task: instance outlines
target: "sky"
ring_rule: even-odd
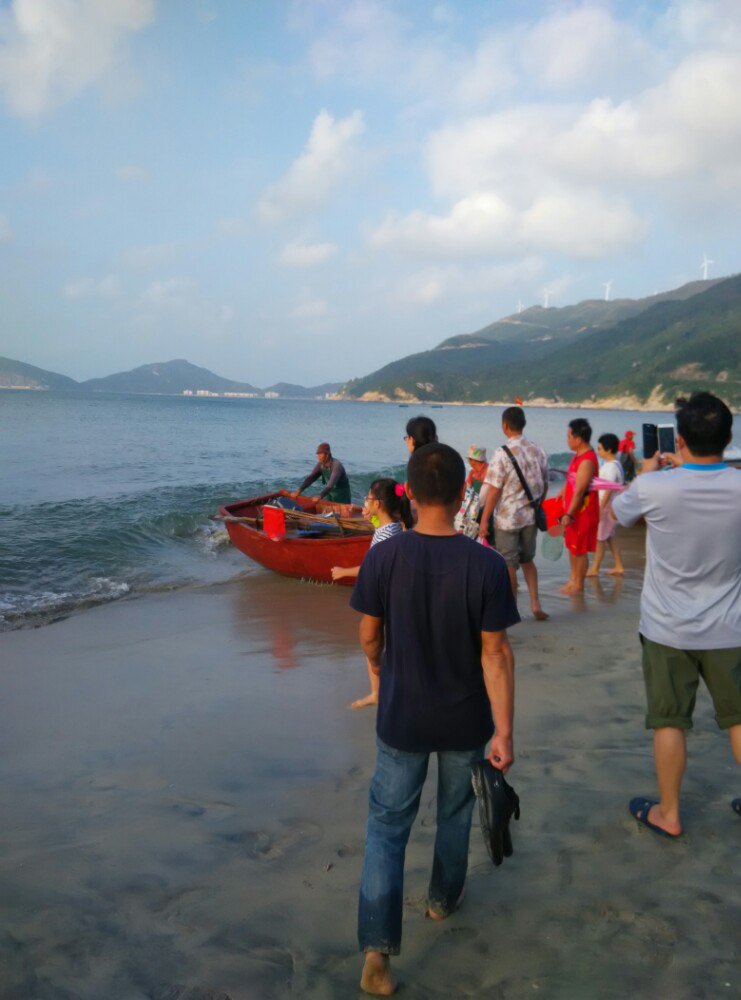
[[[310,385],[365,375],[386,363],[535,304],[561,305],[603,296],[640,297],[700,278],[705,254],[710,278],[741,271],[741,4],[736,0],[656,0],[577,3],[495,0],[0,0],[0,354],[82,379],[181,357],[231,378],[265,386],[282,380]]]

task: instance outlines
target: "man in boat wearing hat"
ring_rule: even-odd
[[[324,441],[317,446],[317,463],[298,489],[292,495],[297,497],[321,476],[323,487],[319,495],[319,499],[326,499],[332,502],[350,504],[351,500],[350,483],[343,465],[340,461],[332,456],[330,445]]]

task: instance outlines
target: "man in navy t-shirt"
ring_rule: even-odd
[[[405,847],[417,812],[431,752],[438,755],[437,835],[428,898],[428,916],[443,920],[455,910],[464,890],[474,797],[471,782],[471,765],[484,757],[487,742],[491,739],[488,758],[504,772],[513,763],[514,660],[505,629],[520,621],[504,561],[498,553],[457,533],[452,523],[465,491],[465,466],[459,454],[448,446],[436,443],[417,448],[409,461],[407,491],[418,507],[417,527],[370,549],[363,561],[350,604],[363,615],[359,631],[363,650],[381,679],[377,723],[377,766],[371,785],[359,911],[359,943],[366,956],[360,985],[366,992],[389,996],[395,989],[388,958],[400,951]]]

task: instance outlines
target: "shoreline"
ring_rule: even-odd
[[[12,807],[0,813],[0,913],[7,933],[0,943],[0,992],[7,996],[214,1000],[299,996],[321,1000],[356,995],[360,966],[354,929],[370,775],[374,765],[374,713],[346,708],[368,684],[347,592],[259,573],[229,582],[108,604],[44,628],[0,634],[4,687],[0,719],[0,788]],[[468,893],[462,910],[440,927],[422,916],[434,834],[434,786],[428,782],[407,852],[403,952],[395,964],[411,999],[446,1000],[452,995],[549,998],[646,996],[646,982],[663,996],[708,999],[726,995],[738,972],[732,933],[741,915],[727,891],[739,864],[734,845],[738,822],[727,803],[737,793],[726,740],[716,730],[707,693],[700,691],[684,804],[687,833],[681,843],[667,845],[634,823],[626,800],[654,789],[649,736],[643,728],[643,688],[637,632],[637,605],[642,573],[642,538],[625,533],[626,577],[590,582],[583,602],[559,595],[565,564],[540,564],[548,623],[525,620],[510,632],[517,663],[516,762],[508,777],[522,799],[522,819],[512,827],[515,853],[499,870],[490,865],[476,819],[472,833]]]
[[[458,400],[423,400],[413,396],[393,398],[381,393],[369,392],[360,397],[329,395],[324,397],[276,396],[277,400],[307,403],[343,402],[358,403],[382,403],[400,406],[430,406],[437,407],[460,406],[505,408],[516,404],[511,400],[492,400],[480,401]],[[647,412],[674,413],[674,405],[653,400],[641,401],[636,397],[622,396],[593,400],[584,400],[575,402],[548,400],[542,397],[525,400],[521,406],[545,409],[557,409],[615,410],[629,412]],[[214,394],[207,396],[188,395],[184,393],[161,393],[105,390],[79,391],[80,396],[137,396],[159,398],[238,400],[249,399],[267,399],[272,402],[273,397],[257,396],[235,396]],[[20,390],[37,392],[74,393],[79,390],[61,390],[42,387],[28,387],[0,386],[0,390],[16,391]],[[730,407],[734,415],[741,413],[741,409]]]
[[[577,402],[549,401],[539,398],[525,401],[521,404],[524,408],[529,407],[547,409],[569,409],[614,410],[630,412],[674,412],[674,406],[666,404],[654,405],[653,401],[642,402],[624,397],[614,397],[598,400]],[[381,393],[367,393],[357,398],[334,396],[329,401],[343,402],[382,403],[400,406],[452,406],[497,407],[505,408],[516,404],[511,400],[473,402],[469,401],[458,401],[424,400],[414,397],[393,399]],[[740,411],[731,410],[735,413]]]

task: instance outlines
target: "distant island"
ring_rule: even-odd
[[[233,398],[325,398],[333,395],[340,387],[340,383],[326,383],[312,388],[282,382],[262,390],[250,384],[230,380],[181,359],[141,366],[130,371],[117,373],[101,378],[78,382],[71,378],[8,358],[0,357],[0,389],[76,391],[96,393],[103,392]]]

